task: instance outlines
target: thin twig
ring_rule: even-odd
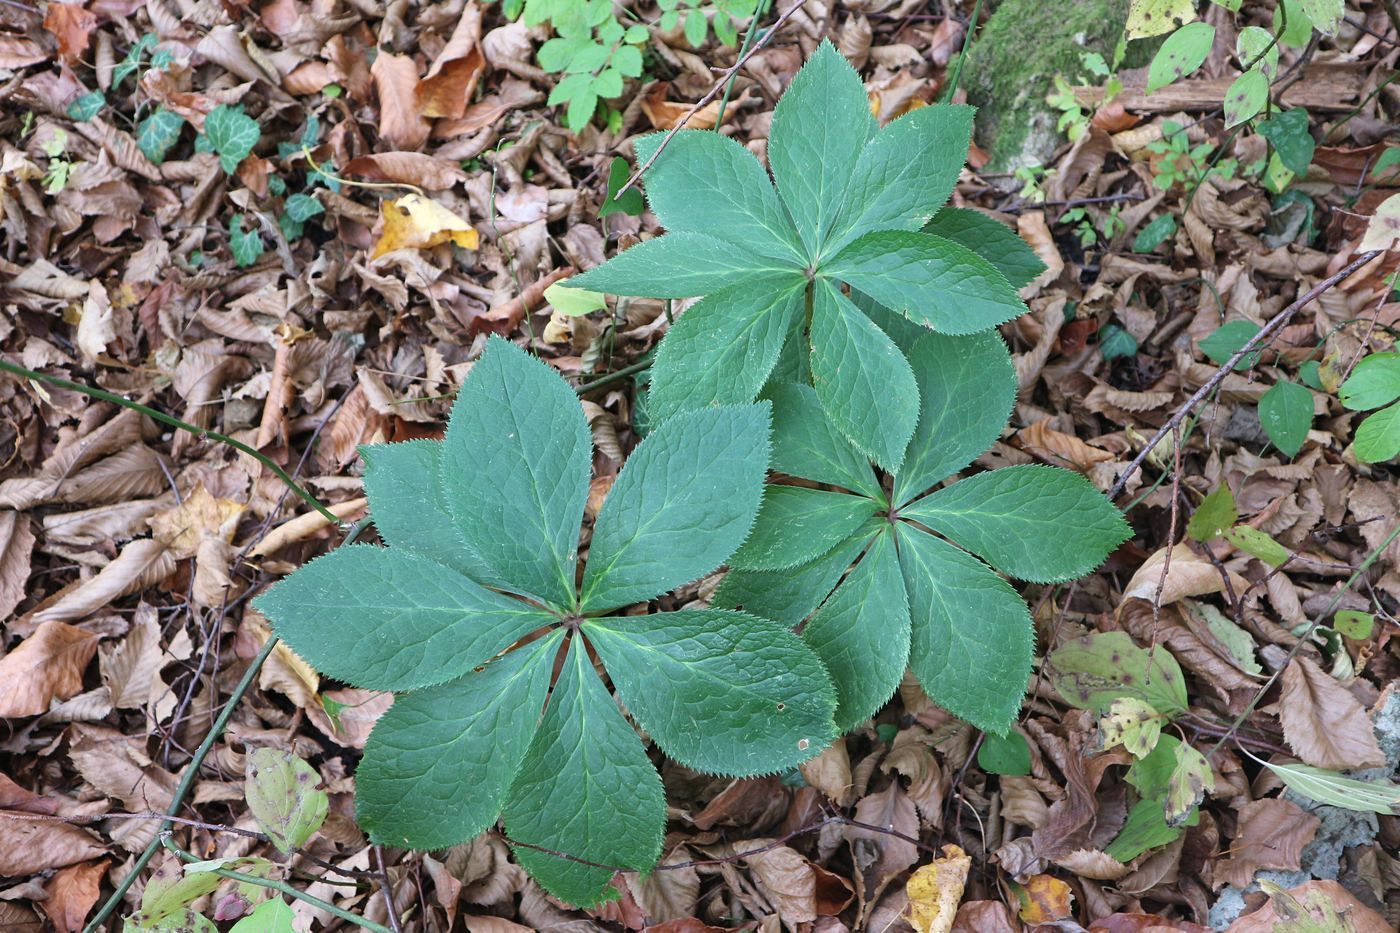
[[[1108,494],[1110,499],[1116,498],[1123,490],[1129,480],[1160,442],[1175,430],[1176,426],[1199,404],[1213,392],[1233,370],[1234,366],[1252,352],[1268,343],[1291,319],[1300,310],[1312,301],[1372,261],[1381,251],[1370,251],[1359,256],[1338,272],[1320,282],[1277,314],[1257,333],[1219,367],[1215,374],[1200,387],[1187,401],[1180,406],[1119,475]]]
[[[767,45],[780,29],[793,14],[804,6],[806,0],[799,0],[789,10],[782,14],[749,51],[737,59],[734,65],[725,71],[715,85],[686,112],[662,140],[656,150],[627,180],[614,194],[614,198],[619,197],[631,188],[653,164],[674,137],[702,108],[716,97],[735,73],[755,54]]]
[[[380,882],[382,895],[386,906],[387,917],[394,933],[403,933],[398,917],[393,898],[392,888],[383,857],[382,847],[374,844],[373,849]]]

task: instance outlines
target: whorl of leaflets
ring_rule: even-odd
[[[612,895],[610,866],[648,871],[659,858],[666,821],[661,779],[618,702],[663,752],[688,767],[715,774],[749,776],[789,769],[819,753],[834,736],[834,692],[818,656],[786,626],[750,614],[712,609],[625,616],[620,610],[699,578],[721,564],[747,536],[759,506],[770,449],[770,405],[734,405],[676,416],[657,428],[629,457],[598,515],[580,584],[577,551],[593,460],[589,428],[575,393],[549,366],[494,338],[460,390],[445,439],[363,447],[372,518],[388,547],[353,544],[312,560],[255,601],[283,639],[318,670],[352,685],[399,694],[369,738],[356,778],[358,820],[374,842],[432,850],[465,841],[503,820],[519,861],[546,890],[571,903],[590,906]]]

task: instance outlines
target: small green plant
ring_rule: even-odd
[[[1154,174],[1153,185],[1165,191],[1178,186],[1188,189],[1195,187],[1211,174],[1217,174],[1225,178],[1232,177],[1237,168],[1237,160],[1227,159],[1212,162],[1210,158],[1216,147],[1208,141],[1192,144],[1184,127],[1170,120],[1162,122],[1163,138],[1147,144],[1147,151],[1157,157],[1153,161]]]
[[[354,685],[402,693],[374,729],[357,776],[358,821],[376,842],[434,849],[470,839],[502,816],[520,862],[550,893],[578,905],[605,899],[613,866],[649,871],[660,857],[666,807],[659,776],[591,659],[595,653],[630,715],[668,756],[698,771],[745,776],[785,770],[816,755],[834,736],[832,686],[816,654],[785,626],[750,614],[709,609],[626,616],[620,610],[698,578],[722,563],[747,535],[759,506],[770,446],[768,405],[725,406],[679,415],[658,426],[626,461],[599,513],[580,583],[576,555],[592,460],[589,428],[575,393],[547,365],[494,338],[458,393],[445,439],[363,448],[372,516],[389,547],[345,546],[297,570],[256,601],[281,637],[318,669]]]
[[[1294,458],[1301,449],[1313,424],[1314,412],[1313,395],[1307,386],[1281,377],[1267,390],[1258,403],[1258,416],[1266,435],[1285,456]],[[1212,362],[1222,365],[1257,336],[1261,328],[1248,320],[1241,319],[1228,322],[1199,341],[1200,348]],[[1246,353],[1233,367],[1236,371],[1250,370],[1261,361],[1263,350]]]
[[[143,117],[144,104],[137,107],[136,142],[143,155],[156,164],[163,162],[169,150],[177,141],[186,122],[180,115],[159,106]],[[153,33],[145,33],[129,49],[125,57],[113,67],[110,88],[115,90],[132,74],[153,70],[162,71],[169,67],[173,59],[171,50],[157,47],[160,38]],[[67,112],[70,117],[81,122],[94,119],[107,104],[106,95],[99,89],[79,95],[68,105]]]
[[[41,148],[48,158],[48,163],[43,178],[44,189],[47,194],[54,195],[60,193],[66,186],[74,166],[73,162],[65,157],[68,138],[65,130],[55,129],[50,138],[42,142]]]
[[[1097,220],[1097,227],[1095,219],[1084,206],[1076,206],[1065,211],[1059,218],[1061,224],[1073,224],[1081,245],[1087,247],[1097,243],[1101,237],[1105,240],[1110,240],[1125,230],[1125,226],[1119,215],[1121,207],[1115,204]]]
[[[1360,361],[1338,390],[1343,406],[1352,411],[1371,411],[1356,428],[1353,444],[1358,459],[1373,463],[1391,460],[1400,454],[1400,352],[1373,353]]]

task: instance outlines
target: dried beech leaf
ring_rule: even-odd
[[[43,621],[34,632],[0,660],[0,717],[20,717],[37,715],[47,711],[52,701],[67,699],[81,692],[84,671],[96,651],[98,636],[58,621]]]
[[[1377,740],[1374,729],[1360,702],[1337,681],[1306,657],[1298,656],[1291,661],[1282,674],[1278,714],[1288,746],[1307,764],[1325,769],[1340,770],[1381,766],[1387,762]]]

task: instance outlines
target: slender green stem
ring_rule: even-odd
[[[264,878],[218,867],[209,871],[220,877],[273,890],[292,898],[302,901],[373,933],[394,933],[389,928],[382,926],[328,902],[299,890],[283,881]],[[202,861],[198,857],[182,848],[167,834],[163,833],[160,838],[163,845],[183,861],[192,863]]]
[[[0,358],[0,370],[17,376],[74,391],[139,412],[159,422],[187,432],[197,437],[208,438],[225,444],[252,457],[275,474],[284,484],[335,526],[340,527],[342,521],[302,487],[280,466],[256,449],[223,434],[187,423],[150,407],[105,390],[30,370]]]
[[[964,44],[960,52],[949,81],[944,90],[941,100],[945,103],[951,102],[959,84],[961,74],[967,57],[972,46],[975,33],[980,15],[982,0],[976,0],[973,11],[968,23],[968,29]]]
[[[652,364],[652,360],[645,360],[628,366],[589,382],[580,385],[575,388],[577,394],[582,395],[619,381],[627,377],[647,370]]]
[[[758,23],[767,12],[771,4],[771,0],[763,0],[756,9],[748,27],[737,58],[742,59],[748,52],[756,35]],[[737,70],[729,77],[719,104],[714,130],[718,132],[723,122],[723,118],[732,89],[738,74]]]

